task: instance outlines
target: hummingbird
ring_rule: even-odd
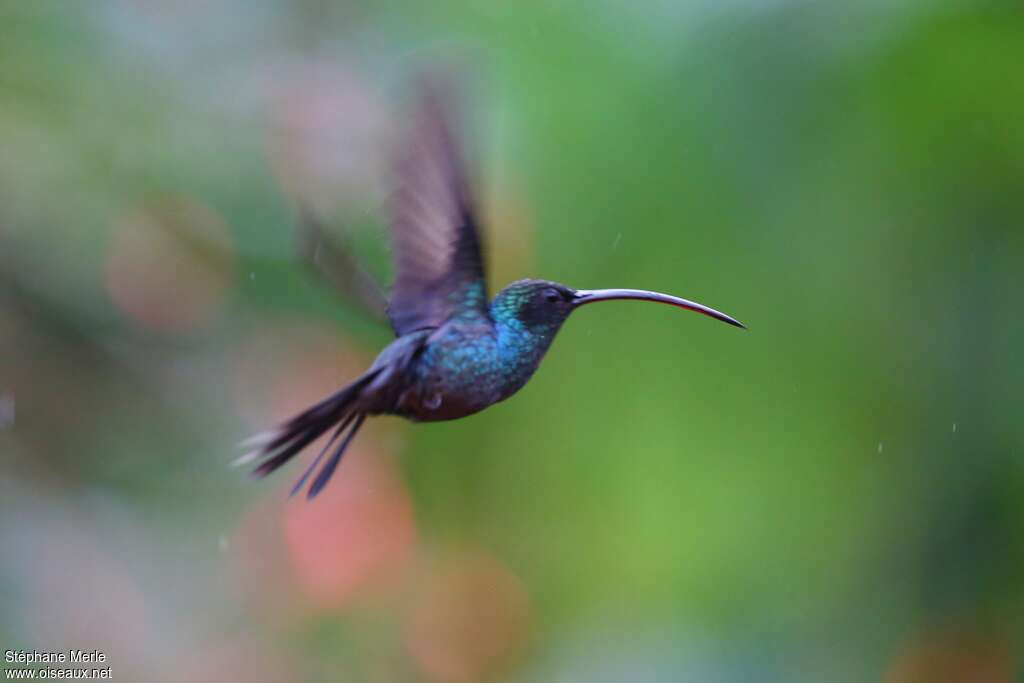
[[[252,474],[261,478],[274,472],[330,430],[327,442],[294,485],[292,496],[308,484],[307,499],[313,499],[329,482],[345,452],[368,416],[395,415],[417,422],[450,421],[472,415],[515,394],[533,376],[565,320],[577,309],[600,301],[633,300],[661,303],[700,313],[737,327],[746,328],[737,319],[702,304],[664,293],[635,289],[576,289],[554,281],[531,279],[516,280],[489,299],[478,214],[451,110],[437,89],[425,85],[419,94],[409,130],[394,167],[397,188],[392,199],[391,229],[395,279],[386,310],[396,337],[359,378],[275,428],[248,441],[251,451],[237,460],[237,464],[258,462]]]

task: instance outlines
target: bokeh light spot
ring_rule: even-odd
[[[108,292],[115,305],[141,327],[161,333],[177,333],[184,332],[208,322],[221,307],[235,279],[235,259],[234,248],[225,221],[211,209],[190,199],[163,198],[134,209],[120,219],[105,260],[105,279]]]
[[[502,666],[525,638],[529,619],[529,603],[526,591],[519,579],[504,565],[490,555],[476,552],[462,554],[442,561],[440,566],[428,572],[414,604],[407,630],[407,645],[419,669],[432,680],[448,683],[467,683],[478,680]]]
[[[417,534],[411,501],[388,455],[375,446],[365,431],[350,448],[330,483],[317,498],[309,502],[298,496],[286,513],[285,530],[290,560],[300,589],[311,602],[321,608],[336,608],[356,598],[395,587],[413,558]]]

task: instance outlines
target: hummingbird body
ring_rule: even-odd
[[[567,317],[580,306],[593,302],[623,299],[654,301],[696,311],[739,327],[744,326],[731,317],[697,303],[665,294],[641,290],[576,290],[552,281],[529,279],[510,283],[489,302],[478,230],[463,162],[437,92],[426,90],[415,128],[398,167],[399,185],[392,228],[397,275],[387,311],[397,338],[383,349],[369,369],[352,383],[266,434],[251,440],[256,449],[238,461],[261,460],[254,473],[261,477],[277,469],[318,438],[333,429],[326,444],[295,485],[293,494],[302,488],[313,473],[318,472],[307,492],[313,498],[332,476],[344,452],[368,415],[395,415],[419,422],[451,420],[469,416],[513,395],[531,378]]]
[[[553,283],[525,280],[510,285],[499,294],[486,312],[460,316],[431,331],[420,331],[399,338],[383,350],[371,368],[392,368],[396,363],[405,364],[400,373],[401,389],[394,396],[393,377],[377,379],[368,385],[367,393],[379,391],[382,401],[368,412],[372,414],[394,414],[416,421],[438,421],[455,419],[468,416],[509,397],[521,388],[535,372],[561,324],[558,318],[531,326],[518,317],[519,302],[524,301],[530,292]]]
[[[412,385],[401,397],[394,413],[416,421],[435,421],[455,419],[471,415],[510,395],[505,389],[509,379],[499,355],[497,336],[493,325],[487,319],[476,322],[450,322],[428,336],[423,349],[411,369]]]

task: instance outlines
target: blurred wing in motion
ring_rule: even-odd
[[[438,327],[453,315],[478,312],[485,316],[488,300],[479,234],[465,164],[458,145],[451,116],[441,97],[450,90],[439,88],[435,82],[424,82],[411,133],[400,153],[397,169],[398,188],[394,199],[392,228],[396,277],[387,313],[398,336],[421,329]]]
[[[297,250],[301,259],[340,296],[360,306],[362,310],[378,320],[382,320],[388,303],[383,289],[375,277],[361,265],[348,240],[331,238],[320,221],[309,208],[301,208],[297,226]]]

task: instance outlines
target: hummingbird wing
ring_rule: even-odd
[[[394,197],[392,232],[396,277],[387,312],[397,336],[418,330],[438,327],[454,315],[477,312],[486,317],[488,299],[480,238],[464,159],[456,137],[450,111],[440,97],[447,92],[431,82],[424,82],[411,133],[397,161],[398,189]]]
[[[361,265],[352,246],[350,237],[337,239],[330,234],[318,216],[308,207],[300,207],[296,228],[296,242],[298,255],[311,271],[349,302],[358,305],[363,312],[378,320],[382,319],[387,305],[387,299],[384,289],[373,275]]]

